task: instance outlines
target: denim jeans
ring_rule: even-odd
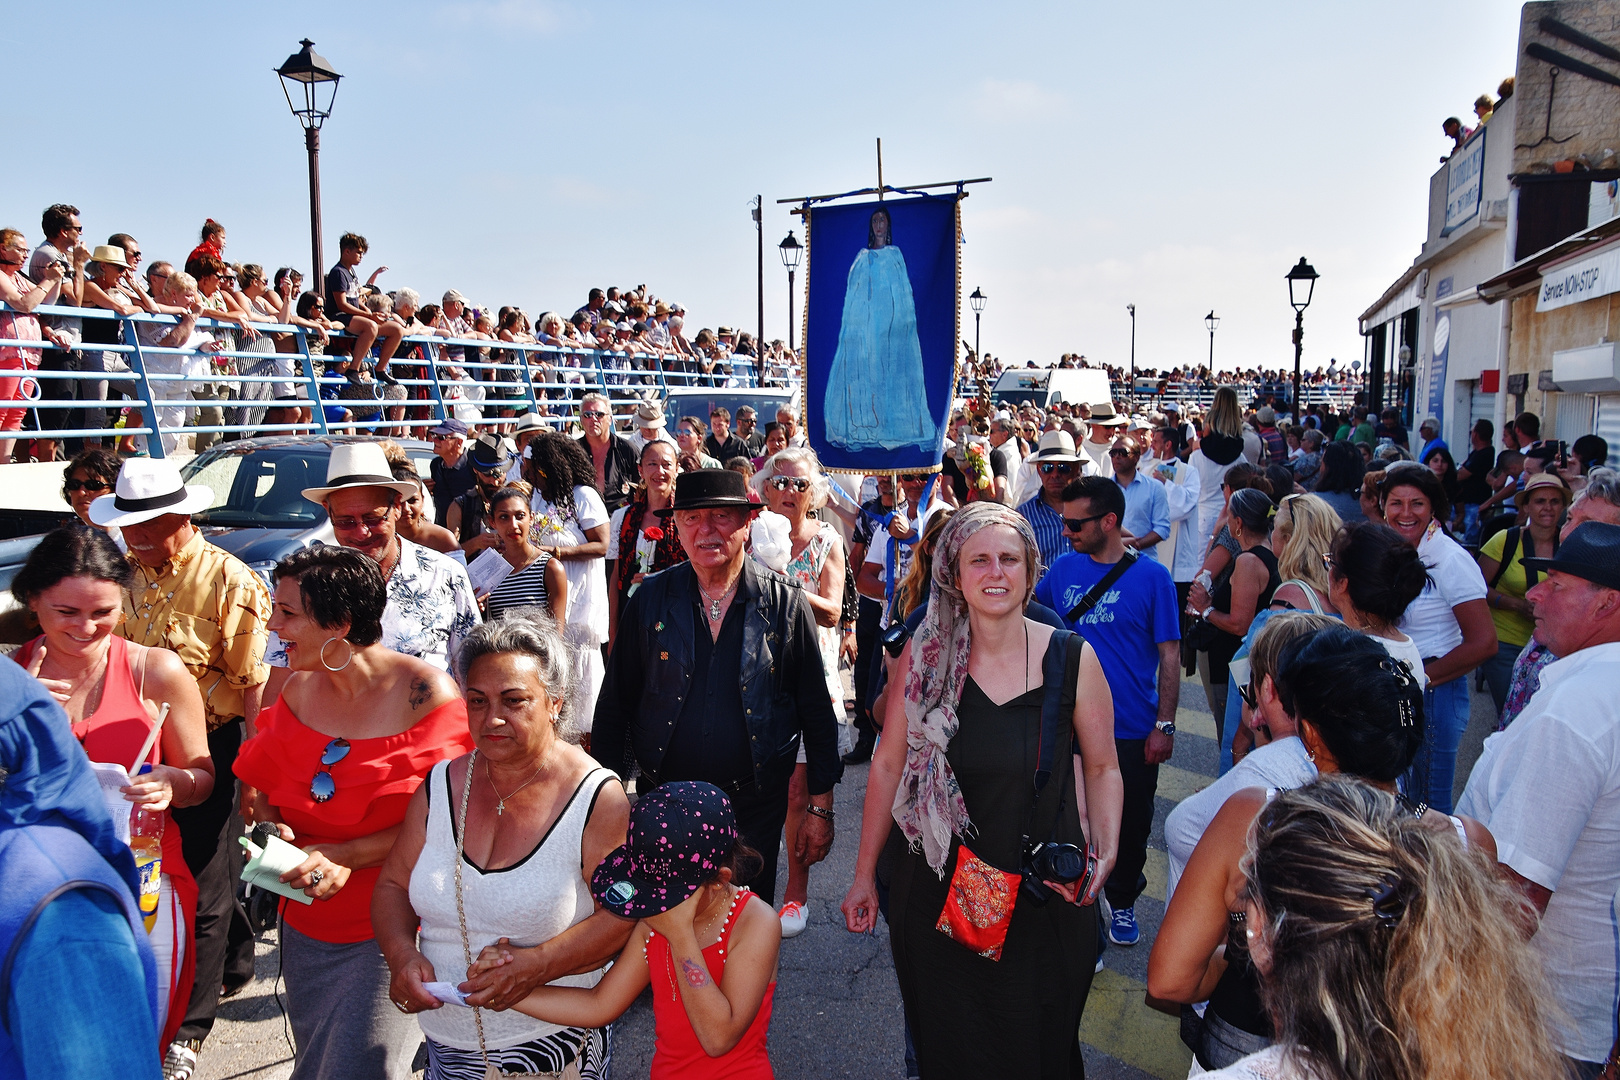
[[[1416,757],[1404,778],[1403,787],[1409,798],[1426,802],[1433,809],[1449,814],[1453,808],[1453,786],[1458,745],[1469,720],[1470,708],[1467,675],[1437,685],[1430,683],[1424,694],[1424,738]]]
[[[1484,663],[1482,669],[1499,717],[1501,717],[1510,685],[1515,661],[1523,649],[1523,645],[1503,641],[1499,643],[1497,655]]]

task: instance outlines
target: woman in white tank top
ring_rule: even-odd
[[[402,1011],[417,1013],[430,1050],[427,1076],[433,1080],[481,1080],[491,1065],[503,1073],[591,1078],[606,1075],[608,1030],[560,1027],[508,1009],[539,984],[593,987],[629,935],[632,923],[597,911],[587,883],[604,856],[625,840],[629,804],[616,776],[556,734],[569,698],[569,662],[561,637],[543,613],[530,620],[514,615],[480,627],[466,639],[460,658],[474,753],[436,765],[416,793],[377,887],[372,920],[391,973],[390,997]],[[483,947],[507,940],[519,961],[466,983],[469,962]],[[464,983],[470,1008],[444,1003]]]

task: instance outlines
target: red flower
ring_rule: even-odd
[[[657,542],[664,540],[664,532],[659,526],[653,526],[643,530],[643,535],[648,541]]]

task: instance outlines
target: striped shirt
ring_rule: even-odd
[[[1018,511],[1029,523],[1035,536],[1044,567],[1050,568],[1061,555],[1069,553],[1072,549],[1069,539],[1063,534],[1064,526],[1061,514],[1043,501],[1039,493],[1018,507]]]
[[[492,621],[500,616],[503,611],[518,607],[537,606],[549,612],[549,598],[545,580],[546,568],[553,557],[548,553],[542,553],[539,558],[523,569],[512,573],[499,584],[488,596],[486,603],[486,618]]]

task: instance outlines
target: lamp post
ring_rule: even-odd
[[[1128,398],[1131,412],[1135,414],[1135,393],[1136,373],[1135,350],[1136,312],[1134,303],[1128,303],[1127,308],[1131,322],[1130,351],[1130,384]]]
[[[988,297],[977,286],[969,298],[970,305],[975,315],[975,359],[981,358],[980,343],[980,319]]]
[[[323,270],[320,182],[318,160],[320,128],[330,115],[341,76],[325,59],[314,52],[312,40],[301,39],[302,50],[292,55],[277,70],[291,111],[304,128],[308,161],[313,271],[312,281],[319,290]],[[301,97],[295,101],[291,93],[296,86]]]
[[[1209,357],[1209,368],[1212,377],[1214,372],[1213,346],[1214,342],[1214,335],[1220,320],[1211,309],[1204,321],[1209,333],[1210,342]]]
[[[757,259],[757,339],[755,349],[757,361],[763,358],[765,338],[764,339],[763,257],[762,195],[756,195],[751,205],[751,215],[756,227]]]
[[[788,274],[788,323],[789,327],[788,344],[790,352],[795,352],[794,293],[795,273],[804,249],[791,231],[779,245],[779,253]]]
[[[1292,411],[1297,424],[1301,415],[1301,366],[1303,331],[1303,313],[1311,301],[1315,282],[1319,275],[1302,255],[1297,264],[1291,268],[1286,277],[1289,286],[1290,302],[1296,313],[1296,325],[1293,336],[1295,350]]]

